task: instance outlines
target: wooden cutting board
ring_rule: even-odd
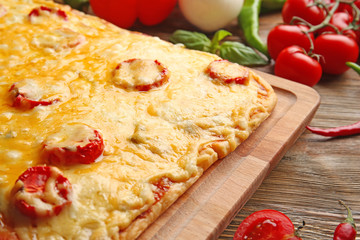
[[[142,240],[155,239],[161,240],[178,239],[190,240],[207,239],[216,239],[236,214],[258,188],[264,179],[277,164],[286,152],[298,138],[312,118],[320,102],[320,97],[316,91],[309,87],[271,75],[256,71],[260,75],[266,79],[273,87],[278,97],[278,102],[271,116],[241,145],[232,153],[225,158],[216,162],[213,166],[209,168],[201,178],[186,192],[138,238]]]

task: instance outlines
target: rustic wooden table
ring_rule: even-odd
[[[232,239],[237,228],[243,219],[253,212],[263,209],[275,209],[285,213],[298,227],[305,220],[306,226],[301,232],[303,239],[332,239],[334,228],[347,216],[344,208],[338,204],[338,200],[342,198],[352,209],[355,220],[360,227],[360,135],[350,137],[334,138],[328,138],[315,135],[306,130],[292,147],[285,155],[278,165],[264,181],[260,187],[242,209],[238,213],[219,237],[219,239]],[[321,97],[321,104],[311,123],[312,126],[323,127],[333,127],[352,123],[360,120],[360,77],[353,70],[349,70],[345,73],[338,76],[325,75],[315,87]],[[144,27],[137,24],[132,30],[143,32],[168,40],[171,33],[177,29],[200,31],[187,23],[183,17],[177,9],[166,21],[156,27]],[[270,29],[283,21],[279,13],[262,16],[260,20],[260,36],[265,39]],[[235,22],[226,29],[233,33],[231,40],[241,41],[241,33]],[[273,64],[256,69],[273,74]]]

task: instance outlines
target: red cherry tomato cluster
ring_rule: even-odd
[[[332,74],[341,74],[349,69],[345,62],[356,62],[359,55],[360,33],[360,0],[347,3],[341,2],[338,0],[324,0],[320,1],[310,0],[287,0],[282,9],[283,24],[275,27],[269,33],[267,41],[270,56],[275,60],[275,74],[282,77],[310,86],[314,86],[320,79],[323,73]]]

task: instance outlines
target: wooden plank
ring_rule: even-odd
[[[268,174],[303,131],[305,127],[309,122],[319,104],[320,99],[318,94],[311,88],[270,75],[257,72],[272,84],[278,96],[278,103],[273,113],[243,144],[227,157],[217,162],[205,172],[203,176],[140,236],[141,239],[213,239],[219,236],[222,231],[229,223],[236,213],[252,195]]]
[[[242,220],[251,213],[267,208],[275,209],[284,213],[293,221],[295,226],[301,225],[303,220],[307,223],[300,233],[303,240],[333,239],[333,234],[337,225],[345,219],[346,215],[345,209],[337,203],[339,199],[344,200],[352,209],[355,222],[360,225],[360,135],[355,135],[350,137],[330,138],[315,135],[306,130],[284,156],[280,162],[263,182],[254,194],[220,236],[219,240],[232,240],[235,232]],[[342,75],[324,75],[318,84],[313,87],[321,95],[321,103],[311,123],[312,126],[328,128],[354,123],[360,120],[360,109],[359,105],[360,95],[360,77],[355,71],[349,70]],[[265,41],[270,29],[282,22],[281,13],[263,15],[260,19],[260,33]],[[257,69],[270,73],[274,72],[274,63]],[[360,239],[360,234],[358,230],[357,239]]]

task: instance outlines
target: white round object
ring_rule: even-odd
[[[179,5],[182,12],[186,19],[191,23],[196,26],[200,29],[204,31],[211,32],[222,28],[226,26],[238,16],[240,12],[243,5],[244,0],[179,0]]]

